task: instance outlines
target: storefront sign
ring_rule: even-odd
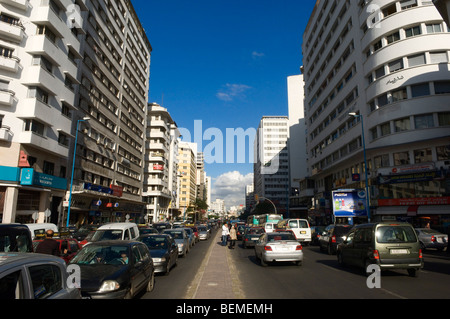
[[[387,184],[406,183],[411,182],[430,181],[442,177],[442,172],[440,171],[430,171],[428,172],[424,172],[407,174],[399,175],[383,175],[378,177],[378,183],[381,184]]]
[[[67,186],[67,180],[63,178],[58,177],[46,174],[35,172],[33,168],[24,168],[21,170],[20,181],[20,185],[28,185],[39,186],[58,189],[65,190]]]
[[[113,192],[111,188],[102,186],[101,185],[97,185],[89,183],[84,183],[83,188],[84,186],[84,189],[98,192],[108,194],[113,194]]]
[[[378,202],[378,206],[410,206],[433,205],[450,205],[450,197],[432,197],[428,198],[412,198],[390,199],[379,199]]]

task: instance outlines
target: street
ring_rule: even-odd
[[[367,277],[363,275],[361,269],[348,266],[343,268],[338,263],[335,255],[329,255],[320,251],[318,246],[304,246],[304,261],[302,266],[297,266],[292,263],[271,264],[267,267],[262,267],[254,256],[254,250],[250,248],[244,249],[239,240],[235,249],[231,251],[223,246],[223,253],[229,253],[236,273],[241,290],[245,299],[391,299],[444,299],[450,297],[450,256],[444,252],[429,250],[424,253],[425,267],[416,278],[409,277],[406,271],[389,271],[381,273],[381,288],[367,288]],[[197,243],[185,258],[179,258],[178,263],[172,270],[168,276],[157,275],[154,292],[142,294],[141,299],[188,299],[187,294],[197,275],[197,270],[207,256],[208,252],[212,245],[220,245],[214,237],[217,231],[215,230],[211,239]]]

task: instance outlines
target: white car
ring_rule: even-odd
[[[291,261],[300,266],[303,261],[303,252],[302,245],[297,240],[292,232],[274,232],[270,233],[263,233],[255,244],[255,253],[256,259],[260,260],[261,266],[266,266],[270,262],[284,262]]]

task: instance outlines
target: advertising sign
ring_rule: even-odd
[[[348,189],[341,190],[337,190],[332,192],[332,200],[333,212],[336,217],[356,217],[367,216],[366,203],[366,193],[364,190]]]

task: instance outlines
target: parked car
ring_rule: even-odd
[[[18,224],[0,224],[0,252],[33,252],[33,248],[32,244],[31,233],[28,227],[24,225]]]
[[[112,223],[106,224],[98,228],[92,237],[91,242],[95,242],[107,240],[136,240],[139,236],[139,231],[137,225],[134,223],[129,223],[126,222],[122,223]]]
[[[80,299],[81,297],[79,290],[73,287],[68,287],[67,279],[69,275],[64,261],[56,256],[32,253],[25,253],[15,252],[13,253],[0,253],[0,300],[15,299]]]
[[[255,256],[260,262],[262,266],[267,266],[268,262],[279,262],[290,261],[294,262],[298,265],[301,265],[303,261],[303,252],[301,244],[299,244],[293,232],[273,232],[261,235],[255,245]]]
[[[91,231],[83,240],[79,242],[82,247],[91,241],[93,236],[95,233],[95,231]]]
[[[85,225],[81,227],[71,236],[76,239],[80,242],[84,240],[91,232],[94,232],[101,226],[97,225]]]
[[[178,248],[176,243],[170,235],[164,234],[144,234],[139,237],[139,241],[143,242],[149,248],[155,270],[155,273],[163,272],[166,276],[169,274],[171,268],[177,264],[178,256]]]
[[[210,231],[206,226],[200,225],[202,226],[197,226],[197,227],[199,234],[199,239],[201,240],[205,240],[209,239],[211,235],[210,236]]]
[[[55,240],[59,243],[59,256],[67,263],[69,263],[72,258],[81,250],[82,246],[76,239],[72,238],[52,238]],[[35,239],[37,240],[33,240],[33,245],[35,251],[37,247],[44,239]]]
[[[196,243],[194,231],[189,227],[182,227],[184,228],[180,228],[185,230],[188,236],[189,242],[189,247],[193,247],[195,244]]]
[[[304,245],[309,245],[311,241],[311,229],[309,223],[306,219],[298,219],[295,218],[291,219],[287,219],[279,221],[277,225],[277,228],[287,230],[292,230],[294,233],[296,237],[297,241],[298,241]]]
[[[138,226],[139,233],[140,235],[151,234],[159,234],[159,232],[156,228],[148,226]]]
[[[264,233],[265,233],[264,228],[260,227],[249,227],[251,228],[246,228],[244,233],[242,237],[242,242],[243,248],[252,247],[254,247],[256,242],[258,241],[260,236]]]
[[[319,240],[320,236],[323,232],[325,230],[325,226],[311,226],[311,244],[316,246],[319,245]]]
[[[378,222],[380,223],[364,224],[355,226],[347,235],[346,239],[342,243],[338,245],[337,252],[338,262],[342,265],[354,265],[363,268],[367,275],[367,267],[372,264],[378,265],[381,270],[394,269],[406,269],[409,275],[414,277],[418,275],[418,272],[424,265],[421,247],[417,235],[413,228],[409,223],[397,222]]]
[[[155,223],[151,226],[154,228],[155,228],[161,233],[166,229],[171,229],[172,227],[173,226],[169,223],[165,222],[160,222],[162,223]]]
[[[246,227],[245,225],[238,225],[237,230],[237,238],[238,240],[242,240],[242,238],[244,231]]]
[[[441,251],[448,246],[448,235],[440,233],[439,231],[427,228],[415,228],[416,233],[417,233],[422,250],[430,248],[434,248]]]
[[[135,241],[110,240],[106,241],[93,242],[83,247],[79,253],[71,260],[70,264],[75,264],[80,266],[81,281],[81,292],[82,298],[91,299],[131,299],[143,289],[150,293],[154,288],[154,265],[148,248],[144,243]]]
[[[161,233],[171,235],[177,244],[178,248],[178,255],[184,257],[189,251],[189,239],[187,234],[185,230],[181,228],[176,228],[178,229],[166,229]]]
[[[333,224],[326,227],[325,229],[319,237],[319,246],[321,251],[324,251],[331,255],[336,253],[337,245],[343,242],[346,237],[347,233],[349,232],[353,225],[339,224]]]

